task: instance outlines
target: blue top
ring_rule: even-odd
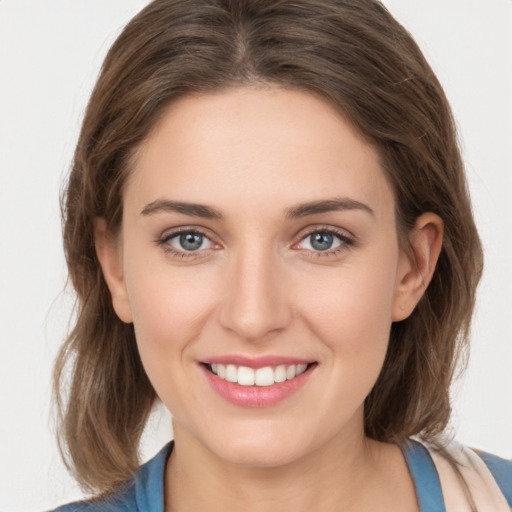
[[[174,443],[170,442],[154,457],[140,468],[126,487],[121,491],[108,499],[74,503],[57,508],[54,512],[164,512],[164,477],[166,462],[173,449]],[[414,481],[421,512],[446,512],[439,478],[433,462],[427,450],[419,443],[411,441],[403,449],[408,465]],[[512,509],[512,461],[508,461],[486,453],[479,453],[490,470]]]

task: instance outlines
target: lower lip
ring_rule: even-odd
[[[280,383],[276,383],[270,386],[244,386],[221,379],[210,371],[202,364],[200,366],[208,381],[212,388],[223,398],[229,402],[238,406],[257,408],[269,407],[277,404],[294,394],[302,388],[308,379],[313,369],[317,365],[309,365],[305,372],[294,378]]]

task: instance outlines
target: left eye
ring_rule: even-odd
[[[305,236],[300,243],[302,244],[302,248],[307,250],[320,251],[320,252],[335,249],[341,246],[344,242],[340,236],[332,232],[326,231],[316,231]]]
[[[212,243],[206,236],[201,233],[195,232],[182,232],[167,239],[167,242],[175,249],[181,251],[190,252],[197,251],[203,249],[208,249],[212,247]]]

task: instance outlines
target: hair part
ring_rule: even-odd
[[[482,252],[473,217],[452,114],[443,90],[413,39],[377,0],[155,0],[142,10],[126,27],[108,53],[87,108],[63,200],[64,246],[71,281],[77,293],[77,320],[55,363],[54,388],[60,420],[61,450],[68,465],[85,490],[101,495],[116,491],[137,468],[139,439],[156,397],[138,355],[133,327],[116,318],[95,251],[94,218],[103,217],[112,233],[116,233],[122,222],[122,194],[136,152],[171,103],[184,95],[213,92],[236,86],[266,84],[304,90],[331,102],[378,151],[383,169],[395,193],[398,230],[402,235],[409,232],[422,212],[435,212],[444,222],[444,244],[433,279],[411,317],[393,324],[385,365],[365,404],[365,434],[377,440],[399,443],[415,434],[431,440],[445,428],[450,416],[449,389],[460,354],[466,350],[476,288],[482,269]],[[64,391],[68,368],[72,379],[68,397]]]

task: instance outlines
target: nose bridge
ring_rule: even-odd
[[[283,281],[283,271],[278,258],[272,249],[261,243],[257,246],[253,243],[240,248],[233,256],[230,265],[226,282],[226,290],[225,299],[221,307],[221,322],[225,328],[235,332],[241,337],[248,340],[261,340],[285,328],[291,319],[291,311]]]

